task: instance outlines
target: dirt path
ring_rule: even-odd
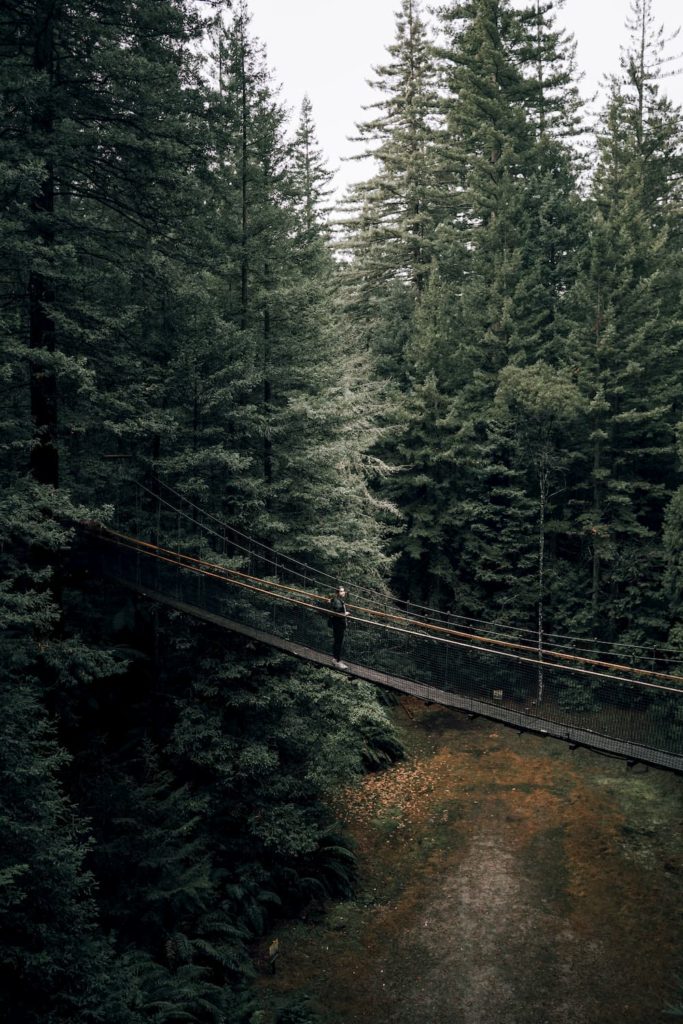
[[[273,1020],[277,1002],[294,992],[306,992],[324,1024],[651,1024],[666,1020],[660,1011],[676,996],[674,978],[680,968],[683,876],[683,786],[677,777],[654,771],[644,773],[587,751],[572,752],[561,743],[515,732],[442,709],[406,701],[405,735],[409,753],[406,763],[367,779],[344,795],[340,810],[357,840],[363,884],[355,902],[335,906],[322,923],[289,925],[278,932],[281,952],[277,976],[259,981],[263,1021]]]

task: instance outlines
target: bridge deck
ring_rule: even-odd
[[[349,662],[346,670],[336,669],[332,657],[317,650],[225,617],[196,605],[183,602],[163,592],[154,590],[121,577],[114,577],[115,581],[154,601],[282,651],[294,657],[379,685],[432,702],[491,719],[518,729],[552,737],[576,745],[629,760],[683,773],[683,756],[607,736],[591,730],[554,722],[541,717],[471,697],[465,694],[438,688]]]

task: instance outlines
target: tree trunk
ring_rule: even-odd
[[[272,383],[270,377],[271,347],[271,327],[270,312],[267,305],[264,314],[264,370],[263,393],[265,427],[264,432],[263,457],[263,470],[267,491],[267,500],[268,502],[273,481],[273,448],[271,430],[272,408]]]
[[[55,324],[49,310],[54,301],[53,287],[43,274],[34,268],[30,271],[28,285],[29,332],[29,377],[30,401],[34,438],[30,461],[32,475],[37,482],[57,487],[59,480],[59,465],[57,439],[58,418],[57,405],[57,382],[53,371],[46,367],[42,353],[52,354],[55,350]],[[33,64],[36,71],[47,76],[50,86],[48,97],[33,116],[33,128],[38,136],[47,139],[52,132],[54,119],[51,90],[54,71],[54,24],[52,16],[48,16],[35,41]],[[35,230],[44,262],[48,260],[55,241],[52,220],[55,196],[54,172],[51,160],[47,160],[45,176],[39,192],[32,200],[31,207],[36,226]]]
[[[248,319],[248,274],[249,266],[247,246],[248,240],[248,138],[247,134],[248,116],[248,104],[245,53],[245,41],[242,37],[241,56],[241,72],[242,76],[241,87],[241,222],[240,287],[241,291],[240,298],[241,314],[240,321],[241,329],[246,330]]]
[[[599,473],[602,459],[602,451],[600,439],[596,437],[594,444],[593,477],[593,532],[591,611],[591,619],[594,633],[596,633],[598,625],[600,578],[601,574],[599,526],[602,513]]]
[[[538,547],[538,671],[537,704],[541,705],[544,689],[543,643],[544,621],[544,584],[545,562],[545,520],[548,484],[546,471],[542,468],[539,474],[539,524]]]

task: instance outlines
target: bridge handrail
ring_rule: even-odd
[[[204,510],[190,499],[160,479],[155,477],[154,483],[200,514],[204,519],[208,519],[248,543],[249,548],[231,540],[231,545],[250,556],[257,547],[271,558],[258,553],[259,558],[302,578],[320,582],[321,578],[328,581],[325,585],[336,582],[338,578],[289,555],[279,552],[270,546],[250,536],[211,513]],[[490,620],[478,619],[398,600],[389,594],[354,584],[354,592],[365,594],[381,604],[406,604],[413,610],[412,619],[439,624],[445,619],[476,623],[490,633],[497,637],[506,637],[510,634],[526,634],[530,637],[538,637],[538,631],[529,628],[512,626]],[[649,646],[608,641],[592,640],[593,647],[588,647],[584,639],[565,634],[543,632],[543,639],[555,650],[551,652],[547,646],[545,650],[556,655],[558,650],[591,652],[596,646],[621,647],[631,650],[651,651],[656,650],[683,659],[683,651],[656,645]],[[222,542],[227,539],[167,500],[143,483],[137,485],[150,496]],[[647,658],[652,662],[671,663],[669,659],[650,653]],[[662,675],[683,681],[683,677],[669,672]],[[572,641],[568,644],[553,643],[553,638]],[[580,654],[567,654],[573,660],[580,659]],[[585,659],[597,662],[596,658]]]
[[[683,697],[683,687],[671,687],[637,678],[625,678],[612,672],[625,672],[683,683],[683,677],[592,659],[574,657],[549,650],[541,650],[540,657],[530,658],[498,649],[502,647],[537,654],[539,649],[515,643],[506,643],[436,625],[349,603],[348,607],[376,617],[370,619],[352,615],[353,620],[416,636],[428,637],[438,642],[460,646],[486,653],[493,653],[541,668],[551,668],[658,690]],[[105,539],[124,548],[156,558],[175,567],[198,573],[272,598],[301,606],[320,614],[335,616],[335,612],[319,606],[319,595],[287,586],[277,581],[264,580],[225,566],[136,538],[103,527],[97,532]],[[244,579],[257,580],[270,586],[309,597],[310,601],[301,601],[270,589],[263,589],[244,582]],[[377,617],[420,627],[408,630],[405,626],[394,626],[387,622],[377,623]],[[606,673],[580,667],[580,665],[593,665],[614,671]],[[578,664],[567,665],[549,660],[551,658],[564,659]],[[482,643],[493,644],[497,650],[476,645]],[[227,578],[226,572],[243,579]],[[218,574],[207,569],[219,569]],[[464,639],[478,643],[463,643]],[[437,632],[446,636],[433,636]]]

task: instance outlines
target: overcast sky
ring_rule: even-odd
[[[386,47],[394,38],[395,13],[400,0],[249,0],[253,32],[265,45],[274,80],[282,86],[281,97],[297,114],[305,93],[311,99],[320,142],[332,169],[337,171],[337,185],[340,189],[348,182],[365,176],[356,163],[343,163],[343,159],[359,149],[347,140],[354,132],[354,124],[363,118],[362,106],[373,101],[373,95],[366,83],[373,66],[384,61]],[[559,15],[560,23],[574,34],[577,44],[578,66],[586,74],[581,88],[588,96],[597,89],[603,75],[618,71],[619,50],[626,38],[624,23],[630,8],[630,0],[568,0]],[[680,0],[655,0],[656,19],[671,33],[683,20]],[[665,82],[666,91],[677,103],[683,103],[683,75]],[[677,51],[683,49],[680,36]]]

